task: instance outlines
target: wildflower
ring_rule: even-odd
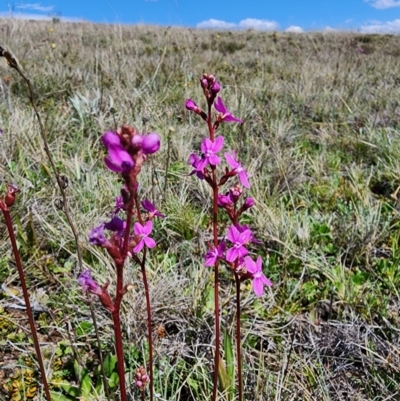
[[[226,257],[227,262],[234,262],[238,258],[243,257],[248,254],[248,250],[244,247],[251,241],[252,237],[252,233],[250,229],[246,229],[241,232],[233,225],[229,228],[227,236],[229,240],[233,245],[233,247],[227,250]]]
[[[247,256],[245,258],[245,265],[247,272],[251,273],[253,277],[252,278],[252,286],[255,293],[257,297],[262,296],[263,292],[263,286],[272,286],[272,282],[263,274],[262,267],[262,260],[259,255],[256,262],[253,261],[251,257]]]
[[[200,109],[195,102],[191,99],[187,99],[185,103],[185,106],[187,110],[192,111],[197,113]]]
[[[122,233],[122,235],[126,228],[126,222],[118,217],[114,216],[109,222],[104,224],[104,228],[111,231],[121,233]]]
[[[98,283],[93,280],[90,269],[86,269],[88,270],[84,270],[79,276],[78,279],[78,283],[81,285],[84,292],[88,291],[93,294],[101,295],[102,293],[101,287],[100,287]]]
[[[233,202],[231,198],[228,193],[227,195],[218,194],[218,205],[221,207],[225,208],[233,205]]]
[[[150,379],[146,372],[145,368],[142,366],[138,368],[137,367],[135,374],[135,384],[138,388],[139,390],[143,391],[145,387],[150,381]]]
[[[216,140],[213,142],[208,138],[204,139],[201,145],[201,150],[203,153],[203,159],[199,162],[198,167],[199,169],[203,169],[209,164],[214,166],[220,163],[220,158],[215,154],[222,149],[224,142],[224,136],[220,136],[214,139]]]
[[[150,214],[151,216],[155,216],[163,218],[167,217],[166,216],[158,211],[152,203],[147,199],[146,199],[141,202],[142,207],[147,211],[151,213]]]
[[[125,206],[124,201],[122,196],[119,196],[115,198],[115,205],[113,214],[115,215],[116,214],[121,210],[124,210],[125,208]]]
[[[123,147],[121,144],[120,137],[116,134],[112,132],[106,132],[101,138],[104,145],[107,149],[108,153],[108,157],[105,158],[104,161],[106,165],[111,171],[116,172],[128,172],[134,166],[134,162],[129,154]]]
[[[245,187],[249,189],[250,185],[248,179],[251,175],[247,174],[245,168],[240,164],[236,158],[236,155],[234,151],[230,152],[232,153],[226,153],[225,156],[227,162],[234,170],[238,174],[241,184]]]
[[[221,97],[218,97],[214,105],[215,108],[220,114],[218,118],[219,121],[232,122],[236,122],[241,123],[244,121],[233,116],[233,114],[228,110],[227,109]]]
[[[244,203],[244,209],[246,210],[254,206],[255,202],[253,198],[250,197],[246,198],[246,199]]]
[[[205,178],[203,173],[204,169],[204,166],[202,169],[201,165],[202,159],[201,159],[195,154],[191,154],[189,157],[189,162],[192,166],[194,169],[189,175],[197,174],[196,175],[197,177],[202,180]],[[200,168],[199,166],[200,164]]]
[[[89,241],[91,245],[96,245],[104,247],[108,244],[108,242],[107,238],[103,235],[104,229],[104,224],[101,224],[100,226],[93,228],[89,234]]]
[[[156,244],[154,240],[148,236],[151,232],[153,227],[152,221],[147,221],[145,225],[144,226],[138,222],[137,221],[134,225],[134,232],[135,236],[139,236],[140,240],[139,241],[133,250],[135,253],[139,253],[143,248],[145,244],[148,248],[153,248],[157,245]]]
[[[226,247],[225,241],[221,241],[217,248],[213,248],[209,250],[205,256],[205,266],[214,266],[219,258],[222,258],[225,251]]]
[[[143,137],[142,146],[142,150],[144,154],[151,154],[155,153],[159,150],[160,146],[160,136],[156,133],[150,133]]]

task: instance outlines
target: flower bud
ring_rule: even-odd
[[[249,197],[247,197],[243,205],[243,210],[247,210],[254,206],[255,202],[253,198]]]
[[[160,147],[160,136],[156,133],[150,133],[143,138],[142,147],[143,153],[146,154],[152,154],[158,151]]]
[[[143,142],[143,136],[138,134],[137,134],[133,136],[131,140],[131,145],[136,149],[141,147]]]
[[[185,106],[187,110],[197,112],[199,108],[198,107],[196,103],[191,99],[187,99]]]

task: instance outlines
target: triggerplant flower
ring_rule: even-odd
[[[89,241],[91,245],[105,246],[108,242],[107,238],[104,235],[104,224],[101,224],[101,225],[92,229],[89,234]]]
[[[158,211],[154,205],[147,199],[146,199],[141,202],[142,207],[147,211],[153,216],[156,216],[161,218],[165,218],[166,216]]]
[[[144,226],[138,222],[137,221],[134,225],[134,232],[135,236],[139,236],[140,238],[139,242],[137,244],[134,248],[133,250],[135,253],[139,253],[143,248],[145,245],[149,248],[154,248],[156,245],[156,241],[155,243],[154,239],[150,238],[149,235],[152,231],[153,226],[152,221],[147,221],[145,225]]]
[[[104,145],[107,149],[108,153],[108,157],[105,158],[104,161],[106,165],[111,171],[116,172],[127,172],[133,168],[134,163],[131,157],[121,144],[120,137],[116,134],[112,132],[106,132],[101,138]]]
[[[220,136],[216,138],[213,143],[208,137],[204,139],[201,145],[201,150],[203,153],[203,159],[199,162],[198,167],[199,169],[203,169],[209,164],[214,166],[220,163],[220,158],[215,154],[222,149],[224,142],[224,136]]]
[[[90,293],[100,295],[102,292],[101,288],[98,283],[93,280],[90,269],[86,269],[88,270],[84,270],[79,276],[78,279],[78,283],[81,285],[84,292],[89,291]]]
[[[248,188],[249,190],[250,186],[248,179],[251,175],[247,174],[245,168],[240,164],[236,158],[235,150],[230,153],[226,153],[225,156],[227,162],[234,170],[238,174],[240,181],[244,187]]]
[[[233,245],[233,247],[227,250],[226,255],[226,260],[229,262],[234,262],[238,258],[243,257],[248,254],[248,250],[244,247],[251,241],[252,235],[251,229],[247,229],[242,232],[239,231],[236,227],[232,225],[229,228],[227,236],[229,240]]]
[[[219,258],[222,258],[225,251],[226,247],[225,241],[221,241],[217,248],[213,248],[209,250],[205,256],[205,266],[214,266]]]
[[[218,97],[214,104],[215,109],[220,113],[221,113],[219,117],[219,121],[230,122],[236,122],[241,123],[244,121],[240,119],[235,117],[226,107],[221,97]]]
[[[150,133],[143,137],[142,146],[142,150],[144,154],[152,154],[158,151],[160,147],[160,136],[156,133]]]
[[[194,169],[189,175],[197,174],[196,175],[197,177],[202,180],[205,178],[204,173],[204,166],[203,168],[201,167],[202,159],[201,159],[194,153],[189,156],[189,162],[192,166]]]
[[[262,260],[259,255],[256,262],[252,261],[254,260],[249,256],[245,256],[245,265],[247,272],[251,273],[253,277],[252,278],[252,286],[255,293],[257,297],[262,296],[263,292],[263,286],[272,286],[272,282],[263,274],[262,267]]]

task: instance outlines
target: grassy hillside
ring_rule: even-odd
[[[156,391],[164,400],[210,400],[212,380],[213,309],[210,305],[213,271],[203,266],[209,232],[210,195],[208,186],[189,176],[188,157],[206,134],[203,123],[184,108],[185,98],[202,99],[198,78],[205,72],[214,74],[222,84],[224,99],[233,113],[245,121],[242,125],[220,127],[229,147],[235,149],[253,177],[251,193],[257,204],[246,215],[262,244],[253,250],[264,255],[264,272],[275,283],[263,298],[255,298],[249,286],[243,285],[242,318],[246,400],[385,400],[398,398],[400,355],[399,329],[400,247],[400,36],[363,35],[352,33],[315,33],[295,34],[248,31],[201,31],[192,29],[139,26],[120,26],[0,20],[1,45],[13,53],[34,86],[38,107],[46,128],[49,145],[59,172],[68,177],[68,207],[79,232],[85,266],[93,269],[96,278],[113,286],[114,267],[104,251],[88,244],[88,231],[109,217],[121,183],[104,168],[100,134],[126,122],[141,131],[156,131],[163,137],[162,149],[143,170],[141,191],[169,217],[157,223],[154,236],[159,246],[150,252],[149,275],[154,313],[156,350]],[[58,203],[60,196],[46,156],[24,81],[2,59],[0,95],[0,186],[12,181],[23,190],[13,210],[17,236],[32,296],[45,310],[37,319],[52,388],[67,396],[66,388],[78,381],[73,368],[74,361],[97,377],[99,359],[92,319],[76,278],[78,272],[75,240]],[[27,399],[37,398],[36,370],[24,312],[9,306],[18,303],[9,293],[22,297],[3,218],[0,222],[0,334],[0,398]],[[136,367],[142,363],[147,345],[143,290],[139,272],[132,264],[126,272],[133,285],[124,302],[126,357],[129,384]],[[222,326],[234,336],[234,281],[229,273],[222,271],[221,300],[223,307]],[[112,329],[109,314],[94,302],[104,356],[112,354]]]

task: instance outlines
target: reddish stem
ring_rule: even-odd
[[[241,317],[240,294],[240,278],[235,269],[234,275],[235,273],[236,293],[236,310],[237,308],[236,317],[236,345],[237,357],[238,379],[238,390],[239,394],[238,401],[242,401],[242,394],[243,390],[242,387],[243,385],[242,380],[241,347]]]
[[[147,249],[145,248],[144,250],[142,263],[141,264],[141,268],[143,277],[143,281],[145,290],[146,305],[147,315],[148,334],[149,348],[149,365],[150,387],[150,401],[153,401],[154,394],[153,375],[153,351],[152,328],[151,309],[149,288],[147,278],[145,266],[146,254]]]
[[[124,265],[123,263],[119,265],[116,265],[117,276],[117,280],[116,297],[114,303],[114,311],[112,312],[113,324],[115,340],[115,346],[117,358],[118,370],[119,377],[120,397],[121,401],[127,401],[126,385],[125,378],[124,358],[121,326],[120,319],[120,309],[122,298],[124,293],[123,284],[123,269]]]
[[[18,272],[21,285],[23,292],[24,299],[32,336],[39,366],[43,383],[44,390],[48,401],[51,401],[51,397],[49,387],[47,380],[38,338],[35,324],[27,287],[24,273],[13,229],[11,216],[8,208],[7,208],[0,199],[0,208],[2,211],[5,218],[8,231]]]
[[[219,299],[219,270],[218,259],[214,267],[214,303],[215,325],[215,356],[214,365],[213,388],[213,393],[212,400],[217,401],[218,380],[220,353],[220,346],[219,342],[220,334]],[[211,166],[212,170],[213,207],[213,237],[214,247],[218,248],[218,195],[219,189],[217,183],[216,170],[216,166]],[[214,129],[212,124],[211,105],[209,102],[208,107],[208,114],[207,123],[211,142],[214,141]]]

